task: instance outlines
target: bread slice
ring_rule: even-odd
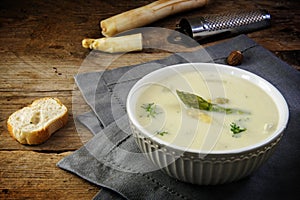
[[[62,127],[67,123],[68,117],[68,111],[65,105],[63,105],[59,99],[55,98],[46,97],[39,99],[35,100],[32,104],[17,111],[10,115],[7,121],[7,126],[8,130],[12,137],[22,144],[36,145],[44,142],[56,131]]]

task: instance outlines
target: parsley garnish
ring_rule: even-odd
[[[234,133],[232,134],[237,134],[247,130],[246,128],[242,128],[235,123],[233,121],[230,125],[231,129],[230,130]]]

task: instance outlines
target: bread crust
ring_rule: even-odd
[[[57,118],[51,123],[46,126],[41,128],[40,130],[34,131],[31,132],[26,134],[26,136],[21,138],[21,137],[16,136],[14,132],[14,128],[12,124],[10,123],[10,119],[13,114],[10,115],[7,121],[7,127],[8,131],[12,137],[22,144],[35,145],[37,145],[43,143],[50,138],[51,135],[59,129],[66,125],[68,120],[68,111],[66,107],[62,104],[60,100],[56,98],[46,97],[45,97],[33,101],[33,103],[26,107],[32,107],[33,105],[39,101],[44,101],[48,99],[53,99],[60,105],[64,106],[66,110],[63,115]]]

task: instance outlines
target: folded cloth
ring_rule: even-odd
[[[300,136],[299,132],[300,128],[300,91],[297,85],[300,81],[300,73],[246,36],[241,35],[225,42],[193,52],[174,54],[166,59],[154,61],[138,65],[124,67],[106,71],[77,74],[75,78],[76,82],[86,101],[93,111],[79,115],[78,120],[86,126],[95,136],[81,148],[63,159],[57,165],[61,168],[71,172],[97,185],[103,187],[94,199],[208,199],[279,199],[296,196],[300,188],[300,171],[298,167],[300,163]],[[289,123],[281,142],[273,155],[266,163],[250,176],[241,180],[231,183],[213,186],[199,186],[181,182],[169,177],[159,170],[155,170],[150,162],[143,157],[138,148],[129,129],[129,125],[125,105],[127,94],[136,81],[151,71],[173,64],[188,62],[212,62],[224,64],[226,58],[232,50],[241,50],[245,56],[243,62],[239,67],[254,73],[266,79],[279,89],[287,101],[290,112]],[[207,52],[211,58],[206,57],[203,51]]]

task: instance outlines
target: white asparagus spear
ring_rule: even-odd
[[[105,38],[93,39],[88,38],[82,40],[82,45],[84,48],[88,48],[97,50],[110,53],[130,52],[133,51],[141,51],[143,47],[142,42],[142,35],[143,34],[140,33],[136,34],[128,35],[116,37],[109,37]]]
[[[107,37],[109,37],[124,31],[139,27],[146,25],[170,15],[203,6],[208,4],[209,0],[159,0],[144,6],[116,15],[101,21],[100,24],[102,30],[102,34]]]
[[[96,39],[86,38],[82,40],[82,46],[85,48],[90,48],[90,46],[94,41]]]

